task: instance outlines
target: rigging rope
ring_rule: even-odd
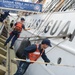
[[[50,63],[53,63],[49,65],[55,66],[59,66],[70,67],[75,68],[75,66],[74,65],[70,65],[60,64],[55,64],[52,62]],[[53,50],[53,49],[56,50],[54,48],[60,44],[68,40],[69,39],[66,39],[62,41],[57,44],[52,48],[48,51],[47,50],[46,54]]]
[[[55,46],[45,53],[47,54],[48,53],[56,47],[62,43],[68,40],[69,39],[64,39],[64,40],[55,45]]]
[[[60,64],[56,64],[50,61],[50,63],[39,61],[29,61],[32,62],[40,64],[47,64],[53,66],[57,66],[70,67],[75,68],[75,66],[74,65],[70,65]],[[68,40],[69,39],[66,39],[62,41],[57,44],[52,48],[48,51],[47,50],[46,55],[48,53],[52,50],[57,46],[62,43]],[[24,59],[14,58],[14,60],[23,61],[27,61]]]
[[[33,60],[29,61],[28,61],[24,59],[15,58],[12,60],[20,61],[24,61],[34,63],[43,64],[47,64],[53,66],[62,66],[75,68],[75,66],[69,65],[57,64],[51,63],[50,61],[50,63],[39,61],[31,61]]]

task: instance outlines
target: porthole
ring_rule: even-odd
[[[62,60],[62,58],[60,56],[57,61],[57,64],[60,64]]]

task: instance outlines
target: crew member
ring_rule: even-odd
[[[48,62],[49,64],[50,61],[47,57],[45,53],[45,49],[49,46],[51,47],[51,43],[50,40],[46,39],[45,39],[40,43],[42,44],[36,45],[37,44],[32,44],[32,45],[25,48],[23,54],[22,55],[22,59],[23,59],[27,60],[24,62],[25,61],[20,61],[18,68],[15,74],[13,75],[23,75],[26,71],[29,65],[31,64],[30,61],[36,61],[39,57],[43,57],[41,58],[45,61],[43,62]]]
[[[13,31],[10,34],[9,38],[6,40],[5,44],[3,45],[6,46],[8,42],[9,43],[10,40],[12,39],[11,46],[10,47],[11,49],[13,49],[13,46],[15,42],[19,36],[22,30],[22,27],[24,30],[30,30],[25,28],[24,24],[23,24],[25,20],[24,18],[21,18],[21,21],[20,22],[18,22],[12,27],[13,28]],[[13,38],[13,39],[12,39]]]
[[[10,11],[6,11],[8,12],[0,13],[0,22],[3,22],[7,17],[8,16],[10,15],[9,12]]]

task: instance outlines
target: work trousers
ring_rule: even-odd
[[[30,64],[30,63],[22,61],[19,63],[19,66],[15,74],[13,75],[23,75],[26,71],[28,67]]]
[[[0,22],[3,22],[4,19],[0,17]]]
[[[19,36],[20,32],[17,32],[17,31],[13,31],[10,34],[9,38],[6,40],[5,44],[6,44],[10,42],[10,40],[12,39],[12,42],[11,42],[11,47],[14,45],[15,42]],[[13,39],[12,38],[13,38]]]

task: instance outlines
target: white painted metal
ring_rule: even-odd
[[[38,28],[36,28],[37,30],[35,32],[35,29],[32,29],[27,32],[23,31],[22,32],[21,36],[23,37],[24,36],[29,36],[29,35],[31,36],[33,32],[33,34],[37,34],[45,36],[57,36],[62,29],[66,24],[67,22],[71,22],[69,24],[68,32],[66,33],[73,33],[73,32],[75,29],[75,12],[60,12],[58,13],[53,13],[47,21],[42,24],[41,28],[38,29]],[[66,40],[62,39],[50,39],[52,43],[52,49],[51,47],[46,50],[48,58],[52,61],[50,62],[57,64],[59,58],[60,58],[62,59],[60,64],[67,65],[75,66],[75,39],[74,37],[72,41],[69,41],[69,40],[67,37]],[[61,66],[54,66],[48,65],[46,66],[42,64],[38,64],[34,63],[33,65],[32,63],[26,72],[26,74],[24,75],[75,75],[75,68],[71,67]],[[30,24],[31,23],[32,25],[33,21],[32,22],[33,18],[35,21],[35,19],[40,20],[38,19],[43,20],[46,15],[47,14],[41,14],[39,15],[34,15],[26,17],[26,25]],[[54,24],[58,19],[58,21],[56,25],[57,27],[60,21],[62,21],[61,24],[58,29],[55,33],[56,34],[52,35],[50,33],[52,29]],[[42,32],[42,28],[43,30],[49,21],[50,22],[49,26],[51,26],[49,31],[46,33]],[[32,27],[31,25],[31,28],[34,28],[36,27],[36,25],[35,23]],[[15,45],[15,49],[18,45],[18,40],[16,45],[16,42]],[[43,61],[40,57],[38,60]],[[56,26],[54,29],[55,31]],[[61,43],[58,45],[56,44]],[[25,34],[28,33],[30,34]],[[39,32],[40,30],[40,34]],[[19,39],[21,39],[20,37]],[[62,41],[64,42],[61,42]],[[56,45],[58,46],[55,46]]]

